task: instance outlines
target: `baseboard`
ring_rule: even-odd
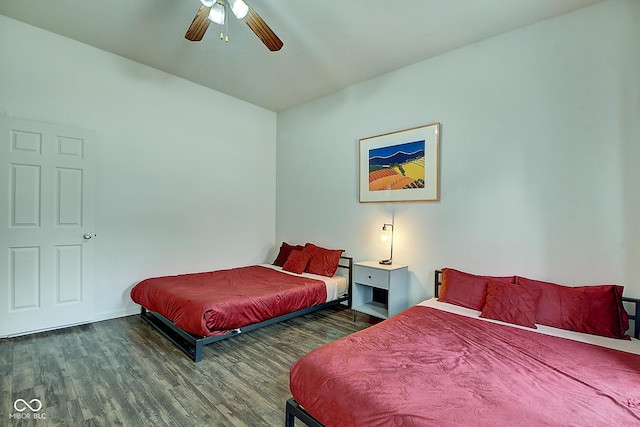
[[[11,338],[34,334],[77,326],[123,317],[139,314],[140,310],[139,306],[134,306],[123,309],[108,312],[96,313],[94,316],[93,320],[63,325],[52,327],[48,327],[36,330],[27,331],[15,334],[5,335],[0,336],[0,339]]]
[[[132,306],[134,307],[129,307],[117,310],[106,312],[95,313],[93,322],[98,322],[132,315],[139,314],[140,310],[140,306]]]
[[[57,330],[62,329],[78,326],[85,325],[92,323],[91,321],[85,321],[81,322],[69,324],[51,327],[47,327],[40,329],[25,331],[19,333],[6,335],[1,336],[0,338],[12,338],[24,336]]]

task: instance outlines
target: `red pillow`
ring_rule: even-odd
[[[475,275],[457,270],[444,267],[442,277],[442,283],[439,294],[438,300],[481,311],[485,303],[487,282],[511,283],[515,283],[515,276],[502,277],[482,276]]]
[[[535,325],[536,321],[536,310],[541,293],[540,289],[530,289],[513,284],[505,283],[489,282],[487,286],[486,301],[481,313],[480,317],[492,319],[537,329]]]
[[[301,251],[305,248],[301,245],[292,246],[285,242],[283,242],[280,248],[278,255],[272,265],[283,267],[286,261],[290,254],[294,250],[299,250]]]
[[[283,270],[299,274],[301,274],[306,268],[310,258],[310,255],[300,250],[293,250],[290,254],[283,266]]]
[[[332,277],[335,273],[338,267],[340,260],[340,258],[344,250],[336,250],[323,248],[310,243],[307,243],[304,248],[304,252],[310,254],[310,259],[305,271],[309,273]]]
[[[604,285],[572,287],[529,279],[517,276],[517,282],[520,286],[530,289],[539,289],[541,293],[536,312],[536,323],[563,329],[615,338],[626,338],[625,333],[628,328],[628,316],[622,304],[622,297],[623,287],[616,285]]]

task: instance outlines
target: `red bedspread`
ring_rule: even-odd
[[[421,306],[415,306],[389,320],[316,349],[296,362],[291,369],[290,386],[293,396],[309,413],[326,426],[559,426],[613,426],[640,425],[640,356],[482,321]]]
[[[131,291],[132,300],[149,310],[162,314],[180,328],[195,335],[204,336],[221,335],[232,330],[316,305],[324,303],[328,297],[324,281],[295,276],[262,266],[249,266],[238,268],[201,273],[153,278],[138,283]]]

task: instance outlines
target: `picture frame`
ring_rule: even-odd
[[[440,201],[440,122],[365,138],[359,140],[359,203],[380,202],[433,201]]]

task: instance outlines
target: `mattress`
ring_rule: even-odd
[[[460,313],[460,307],[429,300],[371,327],[320,347],[301,358],[291,367],[290,388],[294,399],[318,421],[327,426],[419,426],[428,425],[451,426],[470,425],[481,426],[564,425],[597,426],[640,425],[640,358],[637,340],[613,342],[609,338],[597,345],[584,340],[600,340],[594,337],[567,338],[564,331],[522,328],[478,318],[478,312]]]
[[[266,265],[249,266],[208,272],[151,278],[141,281],[131,291],[131,299],[148,310],[161,314],[175,324],[178,328],[199,336],[210,336],[223,335],[247,326],[322,304],[336,299],[340,288],[341,280],[312,275],[289,274],[281,269]]]
[[[261,264],[262,266],[295,276],[308,278],[323,281],[327,289],[327,297],[326,302],[333,301],[347,294],[348,290],[348,278],[340,275],[334,275],[333,277],[329,277],[308,273],[299,274],[283,270],[281,267],[270,264]]]

